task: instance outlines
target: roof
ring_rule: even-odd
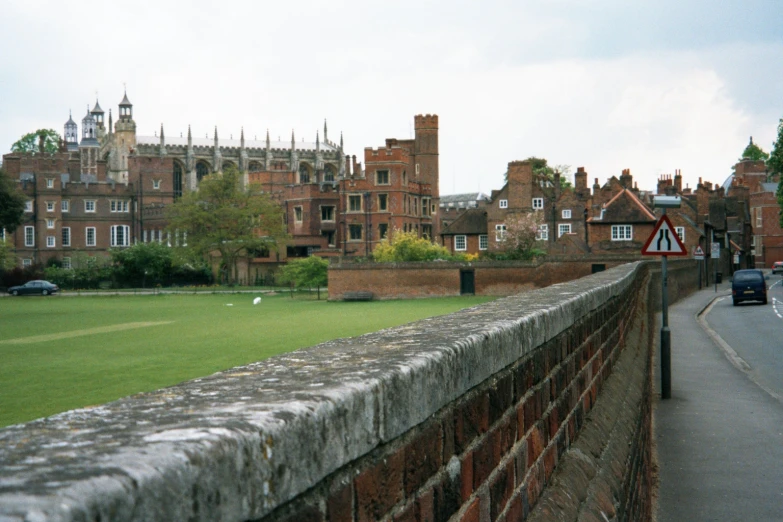
[[[442,231],[440,235],[468,234],[472,235],[481,234],[487,234],[487,215],[485,210],[481,209],[468,209],[463,213],[453,222]]]
[[[125,93],[123,99],[120,103],[119,105],[122,106],[132,106],[132,105],[127,96],[127,93]]]
[[[136,141],[138,145],[160,145],[160,136],[138,136]],[[188,142],[187,137],[172,137],[166,136],[164,140],[165,144],[171,146],[187,146]],[[232,139],[218,138],[218,147],[231,147],[240,148],[241,144],[241,139]],[[214,147],[214,138],[197,138],[193,137],[192,142],[194,147]],[[245,139],[245,148],[251,149],[253,148],[262,149],[266,149],[266,140],[249,140]],[[279,149],[290,150],[291,146],[291,141],[270,141],[270,149]],[[316,150],[316,142],[296,142],[296,150]],[[321,142],[319,147],[323,151],[339,151],[340,149],[334,145]]]
[[[77,125],[76,122],[74,122],[72,118],[72,114],[69,113],[69,120],[64,124],[67,125]]]
[[[656,217],[648,207],[647,208],[631,190],[623,189],[604,205],[602,209],[600,217],[592,217],[587,221],[592,222],[619,223],[644,222],[656,221]]]
[[[91,112],[93,113],[97,113],[104,114],[104,112],[101,108],[99,104],[97,98],[95,106]]]
[[[489,201],[489,196],[480,192],[475,193],[467,193],[451,195],[441,196],[439,206],[442,208],[475,208],[478,206],[478,202],[483,201]]]

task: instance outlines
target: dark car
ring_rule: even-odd
[[[748,269],[744,270],[739,270],[734,273],[732,283],[732,294],[733,304],[736,305],[743,301],[760,301],[764,304],[767,304],[767,286],[763,271],[756,269]]]
[[[9,293],[15,296],[20,295],[33,295],[37,294],[44,295],[48,295],[53,294],[59,291],[59,287],[56,285],[44,280],[33,280],[19,286],[15,286],[8,288],[8,293]]]
[[[772,268],[772,274],[774,274],[783,273],[783,261],[777,261],[773,263]]]

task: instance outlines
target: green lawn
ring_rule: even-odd
[[[213,295],[209,294],[96,297],[47,297],[0,298],[0,427],[76,408],[104,403],[127,395],[156,389],[336,338],[353,336],[433,316],[445,314],[493,299],[486,297],[470,297],[350,303],[319,301],[311,297],[291,299],[288,295],[264,296],[259,306],[252,305],[254,294]]]

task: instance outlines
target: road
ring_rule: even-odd
[[[779,399],[783,398],[783,281],[779,275],[773,275],[768,280],[769,291],[768,305],[747,302],[734,307],[730,297],[722,298],[715,302],[706,319],[709,325],[738,356],[740,366],[743,360],[748,366],[742,368],[754,382],[770,394]]]

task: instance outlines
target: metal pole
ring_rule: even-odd
[[[714,279],[714,284],[715,292],[717,292],[717,261],[719,260],[714,257],[713,257]],[[711,243],[711,250],[713,250],[712,246],[714,243],[714,230],[712,230],[711,233],[712,240]]]
[[[661,393],[662,399],[669,399],[671,396],[671,347],[670,330],[668,324],[668,304],[667,255],[662,255],[662,269],[661,273],[662,281],[662,326],[660,334],[661,366]],[[667,214],[665,206],[662,210],[664,216]]]

